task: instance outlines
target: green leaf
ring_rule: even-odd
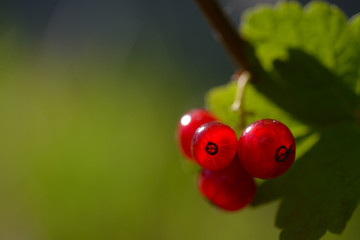
[[[246,12],[241,25],[241,33],[253,48],[255,56],[260,63],[254,74],[252,84],[246,90],[244,102],[246,111],[253,112],[253,115],[248,115],[247,120],[252,121],[262,118],[274,118],[287,124],[296,137],[297,151],[296,162],[287,173],[276,179],[269,180],[260,185],[253,205],[257,206],[278,199],[282,199],[276,221],[276,225],[283,229],[280,238],[288,240],[318,239],[328,231],[339,234],[343,231],[360,199],[360,155],[357,149],[360,144],[359,110],[360,104],[360,15],[355,16],[350,20],[336,7],[323,2],[313,2],[302,8],[297,2],[282,2],[273,7],[263,5]],[[239,115],[228,110],[235,96],[235,83],[231,83],[227,86],[211,90],[207,96],[208,107],[224,121],[234,127],[239,121]]]
[[[297,2],[283,2],[272,8],[265,6],[261,6],[247,12],[242,20],[241,31],[243,35],[253,46],[261,67],[256,70],[259,74],[258,79],[255,83],[257,89],[295,117],[311,125],[320,125],[343,121],[354,120],[360,102],[356,90],[360,75],[359,69],[360,63],[360,42],[357,34],[359,26],[357,18],[353,24],[349,24],[343,13],[337,8],[322,2],[312,2],[303,9]]]

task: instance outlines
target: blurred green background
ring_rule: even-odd
[[[189,109],[203,106],[203,96],[211,87],[226,83],[234,70],[224,51],[215,40],[195,5],[190,1],[152,1],[40,0],[34,1],[10,0],[0,2],[0,239],[9,240],[96,239],[278,239],[279,231],[274,225],[278,202],[254,209],[249,208],[237,213],[227,213],[215,208],[202,199],[195,186],[197,168],[183,159],[174,140],[175,127],[180,116]],[[360,210],[356,211],[342,237],[328,233],[323,239],[360,239]],[[254,5],[257,1],[221,1],[224,8],[236,22],[243,8]],[[349,11],[354,11],[354,3],[349,5]]]

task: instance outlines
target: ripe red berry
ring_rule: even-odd
[[[256,186],[254,181],[252,177],[240,166],[238,159],[236,159],[227,167],[216,171],[203,169],[200,173],[198,177],[198,187],[203,196],[207,198],[211,202],[215,205],[225,210],[232,211],[239,210],[243,208],[247,205],[251,203],[255,195],[256,190]]]
[[[214,116],[208,111],[204,109],[193,109],[188,112],[182,116],[178,124],[177,133],[177,138],[181,149],[185,156],[186,156],[190,159],[192,159],[191,148],[191,142],[194,134],[197,128],[201,126],[202,124],[217,120],[215,116]]]
[[[249,125],[243,132],[239,140],[238,151],[238,155],[240,162],[243,167],[251,176],[264,179],[270,179],[281,175],[288,170],[294,161],[295,157],[295,141],[293,136],[289,129],[282,123],[278,121],[269,119],[263,119],[255,122]]]
[[[236,154],[237,150],[237,138],[235,132],[228,126],[219,122],[211,122],[202,125],[197,129],[193,137],[192,142],[192,153],[194,158],[198,163],[201,166],[206,169],[215,170],[223,168],[229,165],[234,158]]]

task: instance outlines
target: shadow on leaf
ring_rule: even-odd
[[[276,60],[273,64],[273,71],[269,73],[265,73],[263,69],[259,81],[254,82],[258,90],[271,99],[279,106],[293,115],[300,120],[311,125],[316,125],[331,124],[354,119],[357,106],[357,97],[354,91],[350,89],[336,76],[326,68],[314,57],[300,50],[294,49],[289,49],[288,54],[288,59],[285,61]]]

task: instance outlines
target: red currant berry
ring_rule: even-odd
[[[186,156],[190,159],[192,159],[191,148],[191,142],[194,134],[197,128],[201,126],[202,124],[217,120],[216,117],[211,114],[211,113],[204,109],[193,109],[188,112],[182,116],[178,124],[177,133],[177,138],[181,149],[185,156]]]
[[[227,167],[216,171],[203,169],[200,173],[198,177],[198,187],[203,196],[208,199],[212,203],[217,206],[225,210],[232,211],[239,210],[243,208],[247,205],[251,203],[255,195],[256,190],[256,186],[254,181],[252,177],[240,166],[238,159],[236,159]]]
[[[288,170],[294,161],[295,157],[295,141],[293,136],[289,129],[282,123],[278,121],[269,119],[263,119],[255,122],[249,125],[243,132],[239,140],[238,151],[238,155],[240,162],[243,167],[251,176],[264,179],[270,179],[281,175]]]
[[[237,150],[237,138],[235,132],[228,126],[219,122],[211,122],[202,125],[197,129],[193,137],[192,142],[192,153],[194,158],[198,163],[201,166],[206,169],[215,170],[223,168],[229,165],[232,160],[233,160]]]

